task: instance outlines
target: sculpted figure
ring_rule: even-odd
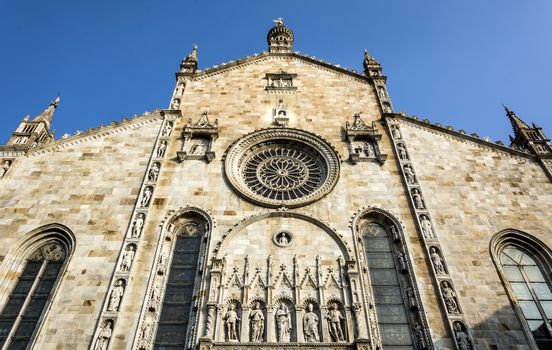
[[[145,216],[143,213],[139,213],[136,217],[133,223],[131,234],[131,237],[135,238],[141,236],[142,231],[144,223]]]
[[[395,139],[401,139],[401,134],[399,129],[397,125],[393,125],[392,128],[392,134]]]
[[[0,179],[4,177],[4,176],[8,170],[11,164],[11,162],[12,161],[6,160],[2,163],[2,165],[0,169]]]
[[[369,142],[365,142],[364,145],[364,149],[363,149],[366,156],[367,157],[372,157],[374,156],[374,152],[373,145]]]
[[[176,91],[177,96],[178,95],[182,95],[184,93],[185,85],[187,85],[183,82],[179,82]]]
[[[417,209],[424,209],[424,205],[422,197],[418,189],[413,189],[412,192],[412,197],[414,201],[415,205]]]
[[[427,216],[423,214],[420,218],[420,221],[422,229],[423,234],[426,239],[432,239],[436,238],[431,222]]]
[[[398,231],[396,227],[394,225],[390,227],[391,231],[392,234],[394,242],[399,242],[401,239]]]
[[[127,248],[123,254],[121,261],[120,268],[121,271],[129,271],[133,261],[135,253],[133,245],[128,245]]]
[[[151,322],[146,321],[142,328],[141,329],[140,338],[143,339],[147,339],[149,336],[152,330],[152,326]]]
[[[283,245],[287,245],[289,242],[289,240],[286,233],[284,232],[282,232],[279,236],[278,240],[278,244]]]
[[[192,146],[190,150],[190,154],[193,155],[201,155],[205,153],[206,149],[206,145],[202,142],[200,141]]]
[[[227,337],[227,341],[239,341],[238,336],[237,329],[237,325],[240,320],[235,310],[235,306],[231,303],[227,312],[223,318],[225,325]]]
[[[290,334],[292,329],[290,319],[290,313],[286,305],[282,303],[279,307],[275,314],[276,318],[277,334],[278,338],[278,342],[290,342]]]
[[[256,302],[249,316],[251,325],[251,342],[261,342],[263,337],[264,327],[264,315],[260,307],[260,303]]]
[[[396,254],[396,256],[401,273],[406,273],[408,270],[407,265],[406,258],[404,253],[399,252],[399,253]]]
[[[171,109],[175,110],[179,109],[180,105],[180,100],[178,99],[174,99],[172,103],[171,104]]]
[[[411,184],[415,183],[415,176],[413,171],[410,165],[406,164],[403,169],[406,177],[407,178],[407,182]]]
[[[328,317],[326,318],[328,319],[330,335],[332,336],[333,340],[337,342],[340,341],[344,341],[344,334],[342,328],[342,321],[344,318],[339,309],[337,304],[333,303],[330,308]]]
[[[414,328],[415,342],[417,346],[417,349],[426,349],[427,347],[426,341],[425,340],[422,326],[420,324],[416,324],[416,326]]]
[[[161,280],[158,278],[154,284],[151,295],[152,295],[152,300],[157,301],[157,302],[161,300],[161,295],[162,291]]]
[[[447,281],[443,281],[445,282],[442,282],[442,293],[445,304],[449,313],[459,313],[458,305],[456,299],[456,294],[450,285]]]
[[[377,90],[378,90],[378,94],[380,97],[381,98],[385,98],[386,96],[385,92],[385,88],[381,86],[379,86]]]
[[[400,159],[405,160],[409,159],[408,158],[408,155],[405,146],[401,143],[400,142],[397,146],[397,148]]]
[[[455,335],[458,346],[460,350],[470,350],[472,349],[468,335],[463,331],[463,329],[462,325],[458,322],[456,322],[454,326],[455,331]]]
[[[414,295],[413,289],[410,287],[409,286],[406,290],[406,294],[408,302],[408,305],[411,310],[413,310],[417,309],[418,305],[417,307],[416,299]]]
[[[172,124],[169,122],[167,122],[164,127],[163,131],[162,132],[162,136],[169,136],[172,130]]]
[[[167,142],[164,140],[162,141],[161,141],[158,147],[157,152],[157,157],[160,158],[164,157],[167,146]]]
[[[112,322],[108,320],[106,322],[105,320],[99,332],[94,346],[94,350],[106,350],[108,347],[109,342],[112,335]]]
[[[438,274],[443,274],[445,273],[443,261],[440,256],[437,252],[435,247],[431,247],[430,250],[430,257],[432,261],[435,271]]]
[[[147,207],[149,204],[153,193],[152,188],[148,186],[144,190],[141,202],[141,206],[143,207]]]
[[[110,295],[109,302],[108,301],[107,311],[118,311],[124,291],[123,282],[122,280],[117,280],[114,285],[114,287]]]
[[[154,163],[153,163],[148,173],[148,180],[151,181],[156,181],[158,177],[160,169],[159,165],[160,164],[156,162]]]
[[[307,309],[307,313],[303,317],[303,326],[304,338],[306,342],[319,342],[319,336],[318,327],[319,319],[317,315],[313,311],[313,305],[308,303]]]

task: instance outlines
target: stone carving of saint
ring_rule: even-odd
[[[342,321],[344,318],[339,309],[337,304],[333,303],[330,308],[328,314],[329,332],[335,342],[344,341],[344,335],[342,327]]]
[[[368,157],[372,157],[374,156],[374,152],[373,145],[369,142],[365,142],[364,145],[363,150],[367,158]]]
[[[169,122],[167,122],[164,127],[163,131],[162,132],[162,136],[169,136],[172,130],[172,124]]]
[[[420,218],[421,225],[423,234],[426,239],[432,239],[436,238],[431,222],[427,216],[423,214]]]
[[[99,332],[94,346],[94,350],[106,350],[108,347],[109,342],[112,335],[112,328],[113,326],[111,321],[107,320],[106,322],[105,320]]]
[[[235,306],[231,303],[228,310],[223,319],[225,324],[227,339],[227,341],[239,341],[237,327],[238,329],[238,323],[240,320],[235,310]]]
[[[264,321],[265,317],[260,307],[260,303],[256,302],[249,316],[251,327],[251,342],[261,342],[263,338],[264,326]]]
[[[287,234],[285,232],[281,232],[278,238],[278,244],[284,246],[288,244],[289,243],[289,239]]]
[[[411,184],[415,183],[415,176],[413,171],[410,165],[405,165],[403,169],[408,183]]]
[[[286,305],[282,303],[279,308],[275,313],[277,330],[278,342],[290,342],[290,336],[292,327],[291,326],[290,313]]]
[[[185,85],[187,85],[183,82],[179,82],[176,91],[177,96],[178,95],[182,95],[184,93]]]
[[[400,252],[396,254],[397,262],[398,260],[399,269],[403,274],[407,272],[408,272],[408,270],[406,258],[404,253]]]
[[[393,125],[392,128],[392,134],[395,139],[401,139],[401,134],[399,129],[397,125]]]
[[[418,309],[416,308],[418,307],[416,301],[416,300],[412,287],[408,287],[406,290],[406,294],[409,308],[412,310]]]
[[[190,150],[190,154],[193,155],[201,155],[205,153],[206,149],[206,146],[203,141],[202,143],[201,141],[192,146]]]
[[[127,248],[123,254],[121,261],[120,268],[121,271],[129,271],[133,261],[135,253],[133,245],[128,245]]]
[[[140,338],[143,339],[148,339],[149,335],[151,334],[152,328],[152,323],[148,321],[147,320],[143,326],[142,326],[140,334]]]
[[[158,278],[153,287],[152,290],[151,297],[152,295],[152,300],[159,302],[161,299],[162,288],[161,284],[161,280]]]
[[[157,149],[157,157],[160,158],[164,157],[167,147],[167,142],[163,140],[164,141],[161,141]]]
[[[141,206],[143,207],[147,207],[149,205],[153,192],[151,187],[146,187],[144,190],[141,202]]]
[[[4,176],[8,170],[11,164],[11,161],[7,160],[5,160],[0,168],[0,179],[4,177]]]
[[[179,109],[180,105],[180,100],[178,99],[174,99],[171,104],[171,109],[175,110]]]
[[[434,247],[430,247],[430,257],[434,267],[436,273],[439,274],[443,274],[445,273],[443,261],[441,257]]]
[[[111,293],[110,296],[107,308],[107,311],[112,311],[110,312],[118,311],[124,292],[123,280],[117,280]]]
[[[141,214],[136,215],[136,218],[132,224],[132,231],[130,235],[134,238],[139,237],[142,235],[142,229],[144,226],[144,219],[145,217],[143,213],[139,213]]]
[[[468,336],[463,330],[462,325],[458,322],[456,322],[454,326],[455,331],[455,335],[459,350],[472,350],[471,344]]]
[[[424,203],[421,195],[418,189],[413,189],[412,192],[412,197],[415,204],[415,207],[418,209],[424,209]]]
[[[427,349],[427,346],[424,335],[423,328],[420,324],[416,324],[414,328],[414,334],[415,342],[417,346],[417,349]]]
[[[394,225],[390,227],[391,231],[392,234],[394,242],[399,242],[401,239],[398,231],[396,227]]]
[[[405,146],[401,143],[397,145],[397,148],[400,159],[405,160],[406,160],[408,159],[408,155]]]
[[[160,169],[159,165],[160,164],[156,162],[154,163],[153,163],[148,173],[148,180],[151,181],[156,181],[158,177]]]
[[[313,305],[308,303],[307,309],[307,313],[303,317],[303,326],[304,338],[306,342],[319,342],[319,334],[318,327],[319,319],[317,315],[313,311]]]
[[[385,98],[386,96],[385,92],[385,88],[383,86],[379,86],[377,90],[378,90],[378,94],[380,98]]]
[[[450,285],[447,281],[443,281],[445,282],[442,282],[442,293],[445,304],[449,313],[453,313],[454,314],[459,313],[458,305],[456,299],[456,294]]]

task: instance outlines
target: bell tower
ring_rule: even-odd
[[[34,147],[40,144],[52,141],[54,138],[53,132],[50,132],[51,123],[53,118],[54,112],[58,105],[60,100],[59,96],[54,99],[44,111],[33,119],[34,120],[29,121],[29,116],[26,116],[12,135],[7,144],[8,145],[17,145],[21,146]]]
[[[284,25],[282,18],[278,18],[272,21],[276,24],[268,33],[267,38],[270,53],[291,53],[293,49],[294,36],[292,30],[288,27]]]

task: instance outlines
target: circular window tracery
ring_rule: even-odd
[[[253,133],[236,142],[228,151],[225,166],[226,174],[232,186],[245,197],[259,204],[273,207],[280,206],[295,207],[309,203],[322,197],[330,191],[337,181],[339,174],[339,160],[336,153],[326,142],[311,134],[303,131],[291,129],[268,129]]]

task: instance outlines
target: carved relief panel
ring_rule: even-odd
[[[212,125],[209,120],[207,112],[203,112],[201,118],[194,124],[190,118],[182,132],[182,138],[183,140],[181,150],[177,152],[178,159],[181,161],[193,159],[200,160],[204,159],[208,163],[212,161],[215,157],[215,153],[212,149],[214,141],[218,138],[218,119]]]
[[[386,161],[387,155],[381,153],[379,147],[378,143],[381,139],[382,135],[378,133],[375,123],[374,121],[371,126],[366,125],[359,113],[358,113],[353,116],[353,123],[346,122],[345,133],[349,151],[349,159],[353,165],[361,161],[368,161],[375,160],[382,164]]]

